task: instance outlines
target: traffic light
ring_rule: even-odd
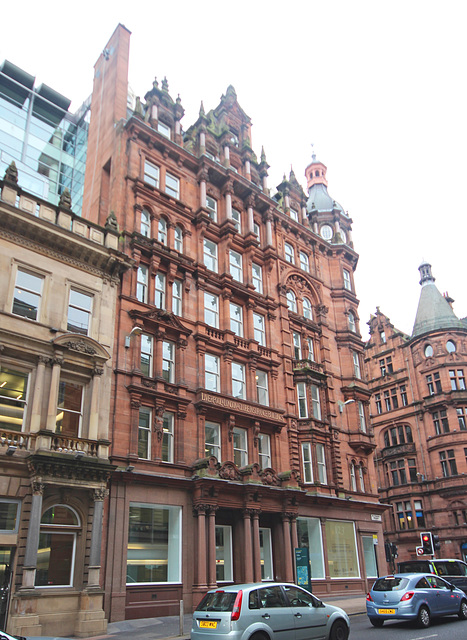
[[[389,542],[385,542],[385,554],[387,563],[390,563],[392,560],[392,548],[391,550],[392,544]]]
[[[431,532],[422,532],[420,535],[421,545],[423,549],[423,555],[434,555],[433,538]]]
[[[434,552],[440,549],[440,540],[438,535],[436,534],[432,534],[432,540]]]
[[[395,543],[391,543],[391,552],[392,558],[397,558],[398,556],[398,549],[396,544]]]

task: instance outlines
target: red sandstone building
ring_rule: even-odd
[[[439,535],[441,546],[435,556],[467,560],[467,502],[465,486],[467,470],[467,394],[465,380],[467,369],[467,322],[457,318],[451,306],[452,300],[438,291],[431,272],[431,265],[424,263],[420,267],[422,289],[412,335],[408,336],[396,329],[380,310],[369,321],[371,337],[365,348],[365,359],[372,392],[371,418],[377,443],[376,458],[379,490],[382,502],[391,505],[384,515],[385,540],[396,543],[400,560],[416,559],[416,547],[420,545],[420,533],[426,530]]]
[[[172,100],[166,81],[154,82],[150,91],[128,112],[127,87],[129,32],[120,24],[96,64],[90,123],[83,217],[102,225],[110,216],[121,232],[121,247],[134,264],[123,277],[117,313],[111,432],[113,473],[106,513],[103,562],[106,613],[109,620],[175,614],[182,598],[188,611],[206,588],[224,583],[271,579],[294,580],[294,548],[309,547],[313,589],[318,595],[366,592],[368,580],[384,567],[380,506],[372,457],[375,444],[369,420],[369,388],[363,377],[363,350],[353,276],[358,260],[351,237],[351,218],[327,193],[326,167],[315,159],[306,169],[307,197],[292,172],[272,193],[267,186],[268,165],[263,151],[258,160],[251,143],[251,120],[239,105],[234,88],[230,86],[217,107],[207,112],[201,107],[198,120],[184,132],[181,123],[184,111],[179,98]]]

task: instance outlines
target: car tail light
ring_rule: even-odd
[[[368,592],[366,598],[366,600],[372,602],[373,600],[371,596],[370,592]]]
[[[408,591],[402,596],[401,601],[407,601],[411,599],[414,596],[415,592],[413,591]]]
[[[235,621],[239,619],[242,602],[242,590],[239,590],[236,597],[231,615],[231,621]]]

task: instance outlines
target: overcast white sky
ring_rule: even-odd
[[[155,78],[168,77],[171,96],[180,95],[186,113],[182,123],[185,130],[196,120],[202,99],[206,110],[215,107],[230,83],[235,87],[240,104],[253,121],[253,147],[258,155],[264,145],[270,169],[269,187],[275,187],[292,164],[297,178],[305,188],[304,170],[311,159],[311,142],[319,159],[328,166],[329,193],[352,217],[354,247],[360,255],[356,276],[361,332],[367,337],[366,323],[378,305],[398,329],[411,333],[420,291],[418,267],[423,258],[431,262],[439,291],[447,291],[455,299],[454,310],[459,317],[467,317],[467,293],[465,277],[467,143],[466,36],[467,3],[462,0],[391,0],[318,0],[237,0],[233,2],[206,0],[147,1],[103,3],[85,0],[76,3],[24,1],[3,8],[0,60],[7,59],[71,99],[74,111],[92,91],[93,65],[119,22],[131,31],[130,84],[137,95],[145,96]]]

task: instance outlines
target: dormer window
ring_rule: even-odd
[[[164,123],[160,121],[158,121],[157,127],[157,131],[162,135],[170,140],[171,136],[171,128],[167,125]]]
[[[290,211],[290,217],[297,222],[298,222],[299,218],[297,210],[291,208]]]
[[[233,133],[231,133],[230,142],[233,146],[238,147],[239,145],[239,140],[237,135]]]

